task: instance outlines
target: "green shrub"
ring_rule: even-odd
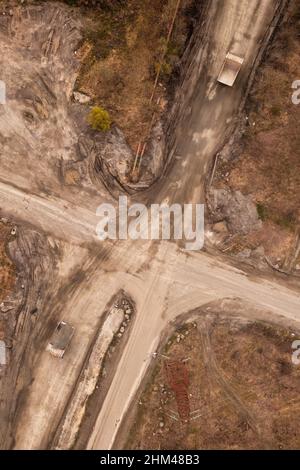
[[[275,106],[275,105],[271,107],[271,112],[273,116],[280,116],[281,114],[281,108],[279,106]]]
[[[166,80],[171,76],[172,72],[172,68],[171,64],[166,61],[161,62],[163,63],[157,62],[154,64],[155,74],[160,73],[160,76],[162,80]]]
[[[287,229],[293,229],[296,223],[295,215],[291,212],[283,214],[279,215],[281,216],[277,216],[274,218],[274,222],[278,224],[280,226]]]
[[[106,110],[101,107],[98,106],[94,106],[90,112],[88,117],[88,121],[92,128],[99,131],[105,132],[109,130],[111,126],[111,119],[109,114]]]
[[[257,206],[257,212],[259,217],[262,221],[266,220],[268,216],[268,212],[266,207],[262,204],[261,203],[257,203],[256,208]]]

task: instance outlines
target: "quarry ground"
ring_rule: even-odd
[[[186,253],[176,243],[127,240],[101,243],[96,236],[96,207],[103,202],[117,204],[104,182],[94,176],[94,160],[102,140],[89,130],[86,123],[87,107],[73,102],[72,93],[82,64],[75,55],[82,40],[79,12],[55,2],[41,5],[12,6],[13,12],[0,16],[0,59],[1,79],[7,83],[7,104],[0,109],[0,200],[1,216],[6,216],[17,225],[17,234],[5,247],[17,270],[15,288],[7,298],[1,314],[9,324],[5,338],[10,344],[9,361],[1,378],[0,405],[0,448],[43,449],[53,446],[62,419],[72,402],[111,301],[120,290],[133,300],[136,312],[131,328],[112,366],[103,401],[93,409],[96,419],[85,432],[86,448],[106,449],[112,446],[122,420],[152,360],[162,332],[180,315],[217,300],[239,298],[246,302],[250,317],[260,311],[272,322],[299,331],[299,281],[273,272],[263,276],[255,270],[234,263],[231,259],[209,251]],[[228,0],[224,3],[209,2],[203,11],[206,20],[201,23],[201,41],[195,44],[189,70],[178,93],[187,93],[188,105],[183,107],[180,124],[174,133],[175,144],[171,150],[172,164],[153,188],[131,199],[150,202],[174,201],[182,203],[204,201],[204,183],[213,158],[236,126],[250,76],[267,32],[275,27],[281,1]],[[235,88],[228,90],[217,85],[216,78],[228,48],[245,57],[245,64]],[[54,328],[61,319],[75,326],[75,335],[62,361],[52,357],[45,349]],[[247,424],[258,426],[249,414],[250,404],[240,427],[246,431],[245,446],[258,442],[258,434],[252,436]],[[224,318],[224,325],[217,330],[221,339],[230,331],[231,323]],[[241,330],[246,345],[250,345],[255,331]],[[237,420],[235,412],[226,408],[224,412],[230,422]],[[283,360],[283,352],[274,347],[274,362]],[[66,178],[67,172],[75,168],[80,179]],[[293,388],[298,372],[292,372],[287,387]],[[273,435],[266,433],[259,443],[263,447]],[[270,346],[261,335],[262,348]],[[224,439],[224,446],[233,445],[231,441]],[[225,307],[221,302],[218,314]]]

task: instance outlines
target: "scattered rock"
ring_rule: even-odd
[[[14,304],[11,302],[3,302],[0,304],[0,308],[1,312],[5,313],[13,309],[14,308]]]
[[[227,225],[225,221],[221,221],[223,222],[219,222],[213,225],[213,231],[214,231],[218,233],[227,233],[228,231]]]
[[[73,94],[74,100],[82,104],[90,103],[91,99],[89,96],[79,92],[73,92]]]
[[[109,174],[121,182],[121,184],[126,184],[127,180],[127,175],[128,171],[131,167],[133,159],[133,155],[132,151],[126,141],[125,137],[123,133],[117,126],[113,126],[111,130],[107,135],[106,141],[105,145],[100,153],[98,153],[97,158],[98,164],[100,163],[101,168],[105,167]]]
[[[249,258],[251,254],[251,249],[247,249],[247,248],[243,250],[237,254],[237,257],[242,259],[247,258]]]
[[[257,247],[254,251],[253,249],[252,256],[253,256],[257,258],[263,258],[265,255],[265,250],[263,246],[261,246]]]

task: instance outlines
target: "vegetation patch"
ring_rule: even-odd
[[[292,363],[292,344],[295,338],[292,331],[265,322],[242,320],[235,317],[227,319],[211,314],[207,317],[203,316],[195,323],[186,324],[184,329],[176,332],[156,359],[156,366],[146,382],[144,390],[138,400],[135,413],[131,418],[131,425],[124,448],[141,449],[297,449],[300,444],[297,428],[300,406],[298,391],[300,369]]]
[[[109,113],[101,107],[97,106],[96,106],[92,108],[88,117],[88,121],[91,126],[94,130],[105,132],[109,130],[111,126],[111,119]]]
[[[76,86],[77,90],[92,97],[95,105],[105,108],[111,116],[112,121],[122,129],[130,146],[135,150],[140,142],[148,137],[154,115],[157,120],[165,111],[174,86],[174,80],[178,74],[180,59],[192,30],[192,17],[198,9],[193,6],[198,3],[193,0],[181,0],[170,39],[167,41],[169,30],[176,12],[178,0],[129,0],[125,1],[95,2],[96,8],[83,8],[81,18],[84,25],[84,39],[77,54],[82,64]],[[76,4],[88,6],[90,2],[76,2]],[[154,83],[158,84],[154,91]],[[159,80],[156,79],[159,71]]]

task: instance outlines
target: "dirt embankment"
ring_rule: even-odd
[[[7,244],[9,239],[13,237],[13,228],[12,224],[0,222],[0,303],[4,301],[7,295],[12,291],[15,281],[15,270],[12,262],[8,255],[7,250]]]
[[[292,363],[292,344],[296,337],[294,332],[283,327],[263,321],[251,319],[236,314],[232,303],[225,315],[212,306],[197,311],[187,323],[178,324],[175,333],[166,339],[165,345],[161,348],[151,375],[145,380],[142,393],[136,398],[134,414],[128,417],[131,428],[123,442],[122,448],[139,449],[293,449],[299,448],[299,436],[297,432],[300,404],[298,394],[300,379],[300,368]],[[251,314],[251,310],[245,304],[239,313]]]
[[[9,297],[12,293],[14,289],[16,281],[16,268],[9,255],[8,250],[8,244],[14,238],[15,229],[7,219],[1,217],[0,226],[0,338],[1,344],[5,349],[4,357],[1,357],[0,366],[0,382],[2,376],[5,374],[6,364],[8,354],[7,350],[11,345],[11,332],[10,311],[12,307]]]
[[[49,444],[49,448],[64,449],[86,449],[87,442],[93,429],[97,416],[110,385],[117,364],[125,344],[129,337],[135,314],[135,306],[133,300],[121,289],[110,301],[100,321],[99,327],[95,334],[95,338],[89,350],[77,382],[53,438]]]
[[[250,198],[256,206],[257,214],[262,223],[258,229],[247,234],[235,233],[234,243],[228,243],[227,250],[236,253],[242,252],[247,258],[249,251],[262,250],[276,268],[289,272],[300,273],[300,253],[299,238],[300,216],[299,202],[300,198],[300,147],[299,136],[300,106],[292,103],[292,83],[300,78],[300,64],[299,60],[300,48],[299,36],[300,16],[299,2],[292,0],[278,29],[267,51],[262,65],[257,74],[247,102],[243,123],[237,134],[232,146],[220,155],[217,166],[213,186],[235,194],[239,191]]]

